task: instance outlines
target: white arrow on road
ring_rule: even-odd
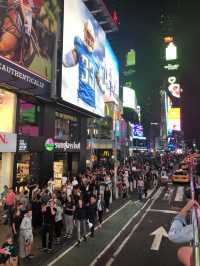
[[[151,250],[157,251],[159,250],[162,239],[162,237],[167,237],[168,239],[168,235],[164,227],[160,226],[162,227],[160,227],[150,234],[151,236],[153,235],[155,236],[153,242],[151,246]]]

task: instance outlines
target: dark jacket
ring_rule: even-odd
[[[74,214],[74,219],[77,220],[85,220],[86,218],[86,212],[85,208],[81,208],[77,207]]]

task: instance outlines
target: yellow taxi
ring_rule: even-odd
[[[188,183],[189,181],[189,177],[188,172],[182,169],[178,169],[180,170],[176,170],[172,176],[172,182]]]
[[[179,167],[180,167],[180,169],[188,171],[189,170],[189,166],[188,163],[182,162]]]

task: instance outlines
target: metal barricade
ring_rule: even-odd
[[[198,219],[197,210],[194,206],[192,209],[192,213],[191,218],[193,226],[193,240],[194,238],[193,247],[193,251],[194,265],[196,266],[200,266],[200,256],[199,247],[200,249],[199,240],[199,236],[198,223]],[[193,171],[193,166],[191,163],[190,170],[190,184],[191,196],[192,200],[195,200],[195,188],[194,181],[195,183]]]

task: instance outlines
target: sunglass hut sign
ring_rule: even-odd
[[[65,152],[65,151],[76,150],[80,150],[80,142],[76,143],[75,141],[73,142],[67,142],[69,141],[61,142],[54,142],[54,140],[52,139],[47,139],[45,143],[45,147],[47,151],[53,151],[53,150],[57,151],[57,150]]]

